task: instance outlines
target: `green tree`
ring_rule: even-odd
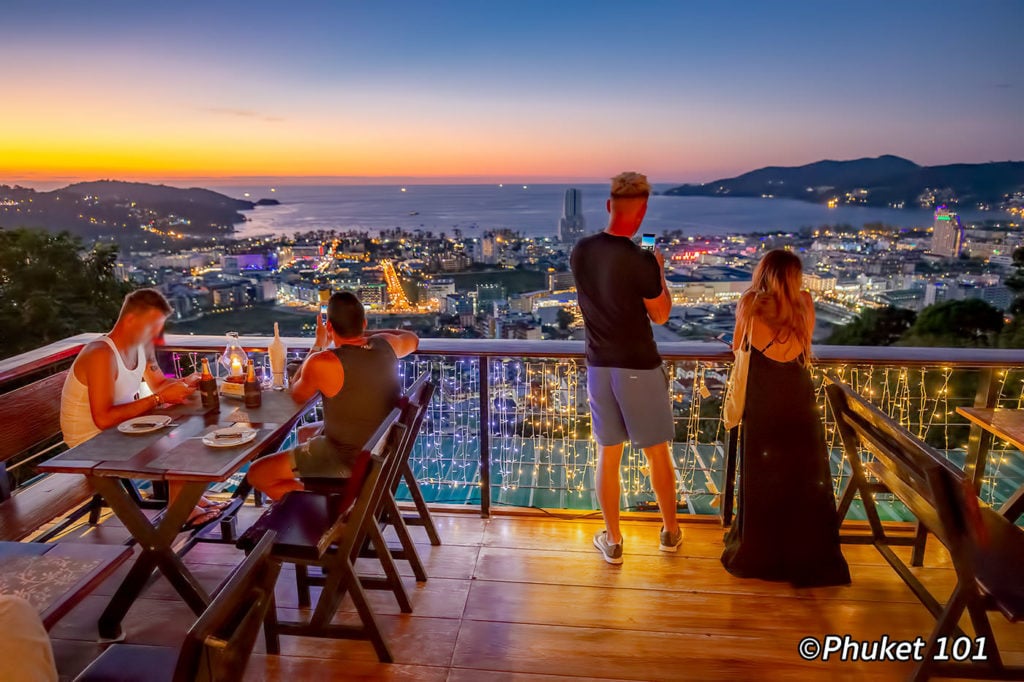
[[[89,250],[84,248],[80,239],[65,232],[54,234],[43,231],[26,229],[0,230],[0,358],[29,350],[83,332],[97,332],[109,329],[117,317],[123,297],[132,288],[115,278],[113,271],[118,248],[111,245],[98,245]]]
[[[925,308],[917,318],[914,324],[900,340],[897,345],[906,346],[963,347],[984,347],[996,345],[997,336],[1004,326],[1003,312],[983,301],[972,299],[968,300],[943,302]]]
[[[916,315],[913,311],[890,306],[885,308],[866,310],[851,323],[835,329],[826,341],[827,344],[840,345],[883,346],[892,345],[915,323]]]
[[[563,331],[566,331],[575,319],[572,313],[567,308],[559,308],[556,314],[556,319],[558,327]]]

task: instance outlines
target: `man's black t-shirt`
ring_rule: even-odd
[[[577,288],[579,302],[585,325],[587,366],[635,369],[653,369],[661,365],[644,300],[658,297],[662,291],[660,268],[654,254],[641,248],[628,238],[602,232],[580,239],[572,252],[570,261]]]

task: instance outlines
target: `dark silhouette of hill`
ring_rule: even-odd
[[[246,220],[240,211],[254,209],[255,202],[237,199],[204,188],[178,188],[165,185],[107,180],[77,183],[50,192],[40,192],[26,188],[0,185],[0,226],[8,228],[39,228],[53,232],[66,231],[89,240],[110,240],[125,244],[157,244],[167,240],[229,236],[235,225]]]
[[[665,194],[683,196],[781,197],[823,203],[835,198],[841,203],[846,202],[877,206],[898,205],[914,206],[939,202],[970,204],[983,203],[997,205],[1015,192],[1024,190],[1024,162],[995,162],[980,164],[957,164],[925,167],[903,158],[891,155],[844,161],[827,160],[796,167],[766,167],[734,177],[697,185],[689,184],[667,190]]]

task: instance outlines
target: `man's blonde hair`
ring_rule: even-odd
[[[610,194],[612,198],[629,198],[648,197],[651,192],[651,186],[646,176],[637,172],[623,172],[611,179],[611,189]]]

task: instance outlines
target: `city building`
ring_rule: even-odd
[[[934,220],[931,253],[947,258],[959,258],[963,247],[964,237],[964,229],[957,214],[948,210],[945,206],[939,206],[934,213]]]
[[[547,275],[548,290],[553,292],[570,290],[576,286],[572,272],[567,270],[563,272],[549,272]]]
[[[417,283],[418,302],[421,304],[432,303],[441,304],[447,295],[455,293],[455,285],[453,280],[445,278],[443,279],[435,279],[423,280]]]
[[[585,234],[585,221],[582,211],[582,193],[580,189],[571,188],[566,190],[563,203],[563,213],[558,226],[558,236],[560,241],[564,243],[574,243]]]

